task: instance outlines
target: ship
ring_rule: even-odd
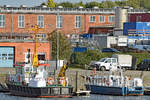
[[[142,79],[138,78],[135,78],[131,79],[131,77],[127,77],[127,76],[124,77],[122,73],[122,71],[120,68],[119,73],[120,71],[120,75],[116,75],[111,72],[110,73],[108,76],[104,76],[94,75],[87,77],[87,80],[85,85],[86,89],[91,91],[92,94],[110,95],[127,96],[131,96],[129,95],[135,96],[140,95],[144,95],[144,88]]]
[[[59,97],[72,97],[73,93],[73,86],[69,84],[68,78],[65,76],[65,72],[67,68],[65,63],[64,65],[63,65],[57,77],[56,76],[56,75],[51,76],[49,75],[47,70],[49,66],[49,64],[47,63],[41,63],[38,61],[37,50],[36,51],[37,47],[36,33],[38,32],[37,30],[39,29],[37,25],[34,27],[35,35],[35,45],[33,58],[33,62],[31,62],[31,56],[30,49],[26,50],[28,51],[27,58],[27,62],[26,62],[22,64],[15,64],[16,74],[14,75],[8,74],[6,77],[6,82],[5,82],[9,91],[12,95],[30,97],[44,98]]]

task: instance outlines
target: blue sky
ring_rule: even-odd
[[[26,5],[30,7],[35,6],[37,6],[41,4],[42,2],[46,2],[48,0],[0,0],[0,6],[7,5],[13,6],[17,6],[17,7],[21,5]],[[64,2],[68,1],[75,2],[83,1],[84,2],[97,1],[103,1],[101,0],[52,0],[55,2]],[[104,0],[104,1],[105,1],[106,0]],[[113,1],[114,1],[115,0],[113,0]]]

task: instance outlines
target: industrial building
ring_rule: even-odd
[[[13,7],[6,5],[1,7],[0,8],[0,51],[1,49],[0,56],[0,67],[13,67],[14,64],[18,62],[24,62],[25,60],[25,55],[27,51],[28,48],[30,48],[32,53],[34,48],[33,44],[34,44],[32,37],[33,39],[33,33],[31,30],[32,26],[37,25],[41,28],[40,29],[37,35],[36,34],[38,41],[38,53],[39,59],[45,60],[49,60],[52,58],[51,55],[51,44],[46,40],[47,36],[47,34],[53,32],[51,31],[56,30],[62,33],[67,35],[68,38],[72,39],[75,37],[79,36],[79,34],[85,33],[100,34],[105,35],[105,36],[114,34],[113,31],[116,30],[116,35],[120,35],[120,32],[117,30],[122,30],[123,24],[124,22],[128,20],[129,19],[122,20],[122,18],[124,18],[130,14],[139,13],[143,13],[147,12],[145,10],[141,10],[127,9],[126,10],[118,9],[118,11],[114,9],[109,9],[91,8],[57,8],[35,7],[29,7],[23,6],[17,7]],[[103,37],[104,41],[106,39],[108,43],[104,47],[109,45],[110,47],[110,43],[109,38],[113,38],[112,37],[106,38],[108,37]],[[124,17],[119,15],[122,15],[123,12]],[[115,43],[117,43],[115,39],[114,38]],[[122,41],[120,37],[120,40]],[[117,12],[119,13],[114,13]]]
[[[29,48],[31,52],[31,56],[33,56],[34,50],[34,41],[22,41],[12,40],[8,42],[9,41],[0,40],[0,67],[13,67],[14,65],[15,64],[19,62],[26,62],[27,59],[25,59],[27,55],[27,51]],[[39,60],[50,60],[51,55],[50,51],[51,53],[50,43],[46,41],[41,41],[43,42],[38,42],[37,45],[38,50],[37,53],[38,51],[38,56]]]

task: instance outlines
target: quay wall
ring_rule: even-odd
[[[74,91],[81,90],[85,90],[84,84],[86,83],[86,76],[91,76],[89,75],[93,74],[93,70],[89,70],[75,69],[68,69],[66,72],[66,78],[67,76],[69,80],[69,84],[73,85],[74,89]],[[150,86],[150,71],[138,71],[132,70],[128,70],[122,73],[124,74],[122,75],[127,76],[132,78],[139,77],[143,79],[143,81],[145,87]],[[9,74],[15,74],[15,68],[0,68],[0,83],[4,83],[5,81],[5,74],[11,73]],[[99,75],[109,75],[109,71],[96,71],[96,74]]]

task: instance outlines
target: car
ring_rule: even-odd
[[[144,60],[140,62],[137,66],[137,70],[141,70],[144,71],[145,70],[146,71],[150,71],[150,59],[144,59]]]
[[[119,53],[121,51],[116,50],[118,49],[112,48],[104,48],[100,51],[103,52],[114,52]]]

